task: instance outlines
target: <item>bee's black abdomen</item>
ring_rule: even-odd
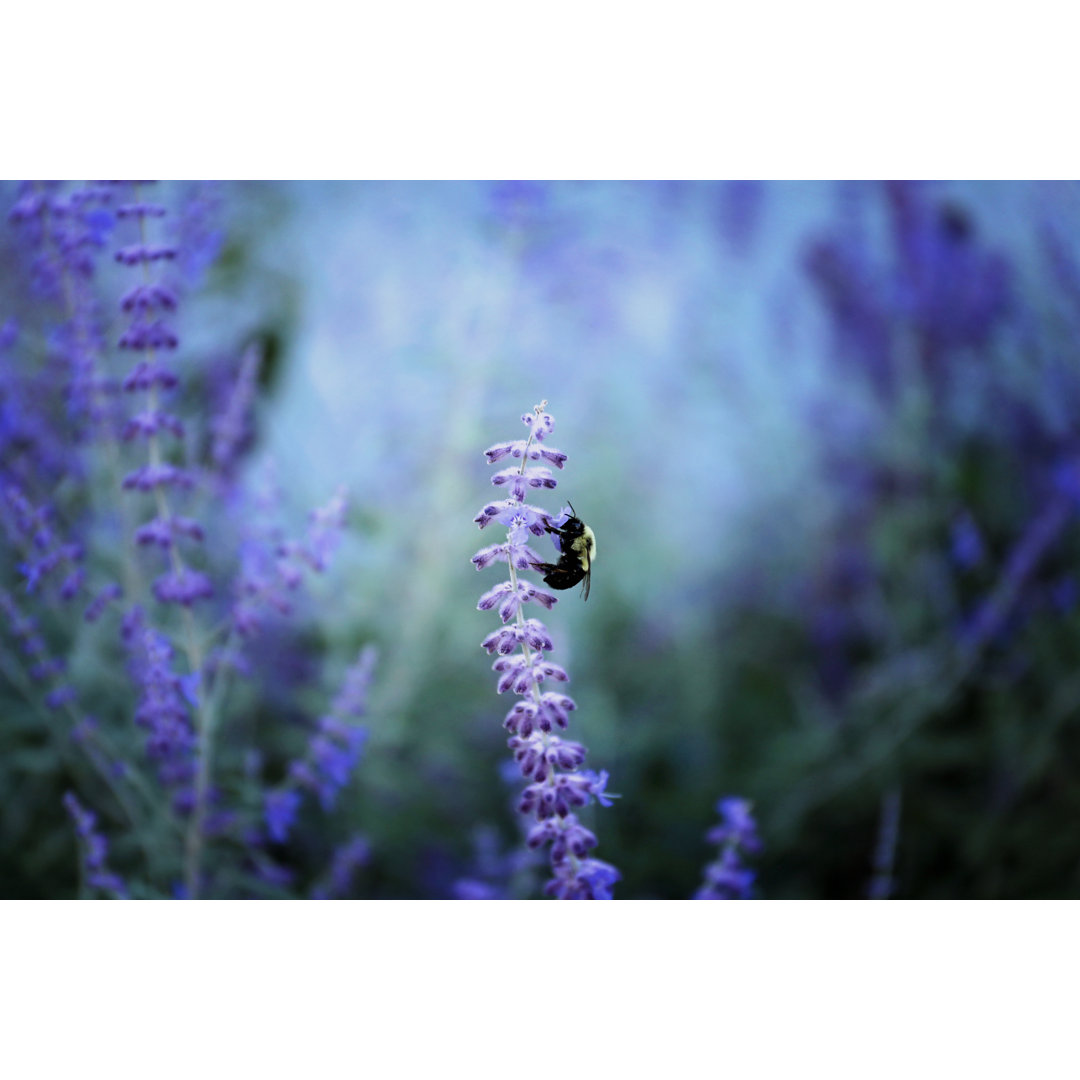
[[[566,590],[579,583],[584,575],[584,571],[579,564],[561,565],[546,564],[543,568],[547,571],[543,579],[545,584],[556,590]]]

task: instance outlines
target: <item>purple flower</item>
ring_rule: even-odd
[[[483,569],[495,561],[512,562],[517,570],[537,569],[545,560],[519,538],[505,543],[490,545],[477,552],[471,560],[478,570]]]
[[[109,193],[96,184],[66,192],[63,184],[36,182],[24,185],[9,218],[17,231],[16,244],[23,249],[32,290],[45,302],[40,308],[46,319],[43,329],[48,366],[39,373],[24,375],[12,371],[0,381],[0,456],[7,458],[9,448],[32,465],[32,476],[47,486],[47,477],[85,473],[87,465],[82,449],[88,438],[106,430],[110,424],[112,384],[103,374],[103,322],[91,284],[96,262],[112,223],[112,215],[103,207]],[[26,478],[20,463],[9,474]]]
[[[81,590],[84,573],[81,565],[84,555],[83,545],[65,541],[55,533],[49,523],[53,515],[51,507],[44,505],[35,507],[16,484],[7,484],[0,493],[0,517],[13,545],[24,558],[18,567],[25,580],[27,593],[32,593],[49,582],[61,579],[58,592],[61,599],[69,600]]]
[[[456,880],[453,885],[453,898],[459,900],[491,900],[504,899],[501,890],[495,886],[476,879],[462,878]]]
[[[74,823],[77,837],[82,851],[82,868],[86,884],[91,888],[114,894],[117,898],[124,899],[128,898],[126,887],[120,877],[108,869],[106,862],[108,852],[107,843],[96,827],[96,815],[83,807],[73,793],[69,792],[63,797],[63,802]]]
[[[250,346],[244,354],[236,378],[222,412],[213,423],[213,438],[211,446],[211,458],[220,480],[227,482],[232,479],[238,461],[252,439],[252,414],[256,397],[258,380],[261,363],[261,355],[257,346]]]
[[[979,565],[985,559],[985,547],[981,533],[971,515],[965,512],[953,521],[950,531],[950,549],[952,558],[955,564],[962,569],[970,569]]]
[[[163,603],[172,603],[190,607],[197,600],[207,598],[213,595],[213,586],[206,575],[182,566],[179,569],[167,572],[153,582],[153,591],[156,598]]]
[[[132,183],[130,199],[115,206],[116,217],[136,230],[137,241],[120,248],[115,255],[116,261],[139,271],[141,280],[125,292],[120,301],[120,310],[132,320],[116,341],[120,349],[135,352],[138,358],[122,385],[128,393],[145,395],[145,400],[123,427],[122,438],[146,443],[146,462],[123,477],[122,486],[125,490],[156,494],[158,517],[142,526],[136,533],[136,543],[169,548],[169,569],[154,582],[153,593],[161,603],[189,607],[214,594],[209,577],[188,567],[176,539],[202,540],[202,529],[195,523],[175,517],[169,504],[168,488],[183,492],[195,486],[195,475],[183,466],[164,460],[163,433],[181,440],[184,430],[181,421],[162,407],[160,395],[176,387],[177,376],[160,365],[159,353],[175,351],[181,340],[171,320],[178,306],[176,290],[167,282],[154,277],[161,264],[175,259],[178,252],[174,247],[153,242],[150,236],[151,224],[166,215],[164,206],[141,199],[140,183]]]
[[[182,422],[176,417],[159,410],[147,410],[128,419],[121,433],[121,438],[125,441],[130,441],[136,438],[148,438],[154,436],[160,431],[165,431],[180,439],[184,436],[184,428]]]
[[[219,225],[223,201],[221,185],[216,182],[201,181],[189,184],[184,191],[174,231],[177,240],[179,269],[186,286],[191,287],[197,284],[217,258],[224,243],[225,233]]]
[[[735,899],[751,899],[755,874],[743,865],[738,853],[734,848],[725,847],[717,860],[706,867],[704,884],[694,898],[699,899],[726,900]]]
[[[554,647],[546,628],[537,619],[526,619],[520,625],[516,623],[512,626],[505,626],[488,635],[481,644],[490,653],[505,655],[513,652],[525,641],[536,650],[550,650]]]
[[[293,609],[292,595],[303,581],[305,571],[323,572],[329,564],[329,556],[337,545],[343,530],[346,505],[343,493],[337,493],[327,505],[313,512],[306,537],[299,541],[284,540],[279,527],[264,520],[276,502],[276,492],[269,488],[258,496],[253,520],[241,545],[241,566],[234,589],[235,597],[232,613],[233,626],[240,637],[251,638],[261,629],[266,608],[287,616]]]
[[[545,885],[545,892],[558,899],[571,900],[609,900],[613,898],[612,889],[621,876],[613,866],[600,860],[588,858],[581,859],[569,854],[565,859],[554,866],[554,878]]]
[[[121,248],[117,250],[114,257],[117,262],[129,267],[151,264],[158,261],[170,261],[176,258],[178,253],[176,248],[167,245],[133,244]],[[137,214],[125,214],[121,212],[119,216],[135,217]],[[133,206],[122,209],[136,210]]]
[[[355,662],[346,670],[341,687],[332,704],[332,713],[342,720],[358,718],[366,714],[368,696],[376,658],[376,650],[370,645],[361,650]]]
[[[717,809],[723,821],[707,833],[708,842],[719,845],[730,845],[751,853],[760,852],[761,846],[757,831],[757,826],[751,812],[751,805],[747,800],[736,797],[725,797],[718,802]]]
[[[1080,595],[1076,579],[1072,575],[1066,574],[1055,581],[1051,587],[1051,600],[1057,611],[1063,614],[1067,614],[1076,608]]]
[[[347,671],[341,689],[333,701],[331,713],[318,721],[304,755],[290,764],[285,784],[266,795],[264,816],[271,838],[278,843],[286,842],[300,804],[300,789],[314,793],[325,813],[331,810],[359,761],[367,736],[367,730],[353,722],[366,712],[368,691],[375,659],[375,649],[369,646],[363,649]]]
[[[147,624],[141,610],[136,607],[125,620],[123,634],[129,651],[131,674],[139,693],[135,716],[135,723],[146,732],[145,748],[148,758],[155,764],[160,781],[172,795],[173,806],[177,813],[186,814],[193,808],[196,740],[188,709],[195,695],[190,679],[186,681],[173,669],[173,649],[167,638]]]
[[[721,817],[721,823],[711,829],[707,835],[708,841],[721,847],[718,859],[706,866],[704,883],[695,895],[695,899],[751,899],[755,873],[744,866],[742,859],[744,853],[756,853],[762,849],[749,801],[729,796],[718,801],[717,810]]]
[[[367,735],[365,729],[341,722],[329,715],[318,720],[317,733],[309,744],[307,758],[293,765],[290,774],[300,784],[316,793],[324,811],[329,812],[333,807],[338,795],[348,782],[349,776],[359,760]]]
[[[100,589],[86,608],[84,612],[84,620],[88,623],[94,623],[100,618],[110,603],[122,596],[122,589],[117,583],[111,583]]]
[[[545,892],[560,899],[609,899],[619,871],[587,854],[598,843],[594,834],[580,823],[574,812],[593,802],[610,807],[612,796],[606,795],[607,774],[580,769],[587,752],[582,744],[561,739],[553,730],[567,728],[569,713],[577,706],[569,696],[541,688],[545,682],[568,682],[566,669],[545,659],[554,644],[544,623],[523,613],[526,604],[535,603],[550,610],[558,598],[518,576],[519,571],[539,570],[542,560],[525,544],[529,535],[544,537],[558,518],[523,501],[530,491],[553,489],[557,483],[546,466],[530,466],[526,463],[543,459],[562,470],[567,456],[544,445],[555,426],[545,401],[520,418],[529,430],[528,438],[497,443],[483,452],[491,465],[509,457],[521,463],[516,469],[501,469],[491,478],[494,486],[509,490],[510,498],[487,504],[473,520],[483,529],[495,521],[508,527],[507,542],[487,546],[471,558],[478,571],[498,562],[506,564],[510,579],[484,592],[477,605],[480,611],[496,610],[504,626],[485,636],[481,646],[496,658],[492,666],[498,676],[497,693],[511,692],[519,696],[503,722],[511,736],[508,743],[522,776],[529,782],[522,792],[516,809],[532,822],[525,841],[531,850],[549,845],[553,877]],[[487,895],[482,885],[467,878],[459,883],[458,896],[477,898]]]
[[[301,797],[298,791],[286,788],[272,790],[266,794],[264,806],[264,818],[270,838],[274,843],[283,843],[287,840],[301,803]]]
[[[367,864],[370,859],[371,851],[369,842],[362,835],[356,835],[335,851],[327,878],[312,889],[311,898],[317,900],[340,899],[346,897],[351,890],[357,871]]]
[[[538,849],[547,844],[548,839],[527,840],[526,848],[516,845],[505,847],[496,828],[486,824],[473,830],[473,853],[467,872],[452,882],[451,897],[459,900],[520,899],[532,890],[540,863]],[[517,783],[518,773],[512,762],[505,762],[509,769],[500,769],[504,780],[511,785]]]
[[[888,260],[874,260],[861,230],[849,228],[815,242],[809,250],[806,267],[829,309],[836,337],[835,356],[869,381],[882,400],[891,401],[905,379],[905,366],[912,354],[943,404],[948,401],[952,368],[963,359],[962,351],[983,347],[1005,319],[1012,302],[1012,269],[1002,256],[980,244],[973,219],[965,209],[950,202],[931,198],[928,185],[890,181],[874,191],[883,195],[893,249]],[[908,329],[903,350],[898,347],[897,325]]]
[[[175,311],[178,303],[177,296],[173,289],[161,283],[138,284],[123,295],[120,302],[121,310],[127,314]]]
[[[737,257],[744,258],[749,254],[760,226],[765,194],[765,182],[744,180],[723,182],[715,196],[714,209],[716,225],[723,240]]]
[[[545,536],[550,518],[546,513],[519,500],[511,498],[486,504],[473,520],[480,528],[484,528],[493,521],[506,525],[512,534],[507,543],[516,544],[522,543],[516,530],[525,529],[539,537]]]
[[[123,390],[128,393],[132,393],[156,389],[170,390],[176,387],[179,381],[178,376],[169,368],[155,361],[138,360],[121,384]]]
[[[96,254],[103,247],[114,218],[103,206],[108,202],[108,192],[100,186],[93,185],[65,193],[58,182],[36,181],[23,184],[18,198],[7,218],[19,231],[21,242],[31,260],[31,281],[39,295],[61,302],[73,283],[90,278],[93,274]]]
[[[66,665],[63,659],[50,656],[46,643],[39,631],[37,620],[22,611],[12,596],[0,587],[0,612],[7,624],[8,629],[19,644],[20,650],[26,659],[27,672],[32,681],[42,684],[47,708],[58,709],[71,703],[75,697],[74,689],[64,680]]]
[[[345,525],[346,503],[344,491],[340,490],[323,506],[310,513],[308,531],[304,541],[298,545],[286,546],[285,553],[302,561],[317,572],[324,572],[329,564],[329,558],[340,542]]]
[[[172,516],[174,517],[161,517],[153,519],[137,529],[135,535],[136,543],[140,545],[154,544],[166,549],[172,546],[175,537],[180,536],[199,541],[204,539],[203,528],[197,523],[190,519]]]

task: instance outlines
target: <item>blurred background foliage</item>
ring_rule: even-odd
[[[551,442],[570,456],[555,493],[532,500],[554,511],[567,497],[597,534],[598,558],[587,606],[569,591],[546,619],[578,705],[570,730],[622,799],[585,817],[622,875],[617,898],[688,898],[700,883],[716,799],[731,792],[752,800],[765,849],[756,859],[759,895],[769,898],[1071,897],[1080,893],[1080,707],[1077,512],[1080,508],[1080,187],[1061,183],[528,183],[226,184],[201,193],[222,240],[180,315],[183,414],[194,425],[188,455],[207,455],[199,435],[253,343],[263,356],[255,418],[236,469],[239,487],[253,491],[272,473],[292,525],[342,487],[350,504],[344,545],[302,609],[259,642],[260,681],[238,684],[220,728],[219,776],[274,778],[303,747],[303,716],[318,715],[359,647],[377,646],[363,761],[333,818],[306,812],[286,854],[294,882],[264,895],[293,895],[318,879],[335,844],[360,831],[371,849],[350,896],[450,897],[459,878],[482,878],[507,895],[535,895],[538,878],[521,851],[495,681],[479,642],[496,624],[475,605],[498,571],[474,572],[468,558],[490,539],[471,520],[493,493],[482,449],[521,434],[520,415],[545,398],[558,426]],[[23,678],[9,626],[0,681],[0,892],[6,896],[76,896],[79,858],[61,797],[73,784],[99,812],[115,869],[135,874],[146,839],[125,830]],[[92,709],[122,742],[131,720],[115,686],[127,677],[118,643],[45,613],[42,626]],[[20,343],[0,355],[10,374],[48,386],[50,373],[25,259],[9,230],[0,240],[0,319],[17,318]],[[4,447],[4,472],[64,503],[68,519],[105,514],[114,496],[43,462],[48,438]],[[235,505],[206,499],[207,561],[225,576],[238,531]],[[223,884],[244,860],[222,843],[212,857]],[[2,581],[15,596],[21,587],[12,551]],[[5,377],[3,408],[27,411]],[[239,877],[222,894],[259,891]],[[99,288],[119,296],[104,266]]]

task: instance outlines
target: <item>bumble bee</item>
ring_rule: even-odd
[[[596,543],[593,531],[578,518],[572,504],[568,504],[573,515],[559,528],[547,523],[546,530],[559,536],[560,557],[557,563],[543,563],[537,568],[545,572],[544,582],[556,590],[567,590],[584,579],[582,593],[583,601],[588,599],[591,580],[591,568],[596,552]]]

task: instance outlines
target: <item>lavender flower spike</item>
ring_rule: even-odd
[[[695,895],[694,899],[719,900],[752,898],[755,873],[743,864],[742,858],[745,853],[756,853],[762,849],[749,801],[735,797],[724,797],[717,804],[717,810],[721,816],[721,823],[709,831],[707,839],[721,848],[718,859],[705,868],[705,882]]]
[[[324,812],[330,812],[360,759],[367,737],[367,729],[354,722],[366,713],[368,692],[376,656],[373,646],[365,646],[346,673],[343,685],[333,702],[329,714],[320,718],[315,727],[304,757],[290,763],[286,783],[268,792],[264,800],[264,820],[269,840],[279,844],[287,842],[302,802],[301,790],[315,794]]]
[[[507,714],[503,725],[511,735],[508,744],[527,784],[518,803],[518,811],[532,822],[525,842],[533,849],[549,845],[553,876],[544,890],[559,899],[612,899],[612,887],[621,875],[615,868],[588,855],[598,842],[596,836],[579,821],[574,811],[594,801],[608,807],[612,796],[606,793],[607,774],[580,769],[587,752],[582,744],[562,739],[555,731],[567,728],[569,713],[577,707],[569,696],[553,690],[541,690],[541,682],[567,683],[567,671],[544,657],[553,648],[550,634],[538,618],[525,618],[524,605],[533,602],[549,610],[558,598],[518,576],[520,572],[536,571],[544,560],[527,544],[531,536],[542,537],[566,515],[552,515],[523,501],[528,491],[554,488],[556,483],[546,466],[529,466],[529,462],[544,461],[562,470],[567,456],[545,444],[555,424],[543,401],[521,419],[529,430],[528,438],[497,443],[483,452],[491,465],[507,457],[520,461],[518,468],[498,471],[491,480],[510,497],[487,504],[474,519],[481,529],[496,521],[508,528],[506,542],[482,548],[472,559],[478,571],[496,562],[506,563],[510,579],[485,592],[478,603],[479,610],[497,610],[503,626],[485,637],[481,647],[497,658],[492,666],[499,675],[497,693],[510,690],[520,697]]]
[[[87,887],[111,893],[119,899],[128,899],[127,890],[122,880],[106,867],[107,843],[96,827],[97,822],[96,815],[83,807],[73,793],[69,792],[64,796],[63,802],[74,823],[82,854],[82,869]]]
[[[183,422],[166,410],[162,394],[178,385],[178,377],[160,357],[177,349],[180,340],[171,322],[177,308],[177,294],[167,282],[155,279],[151,265],[176,258],[175,248],[149,243],[149,222],[167,214],[164,206],[140,200],[140,184],[131,183],[130,200],[116,206],[117,218],[130,222],[138,242],[116,250],[115,261],[134,269],[139,279],[122,297],[119,308],[132,321],[116,342],[120,349],[135,353],[134,366],[122,385],[129,394],[141,395],[138,406],[121,433],[124,440],[145,443],[145,462],[123,478],[123,490],[154,494],[157,517],[144,523],[137,536],[137,543],[157,542],[167,557],[167,569],[153,584],[154,595],[161,603],[189,607],[214,595],[210,578],[189,566],[176,540],[201,541],[204,533],[196,523],[188,522],[178,529],[170,505],[168,490],[187,491],[195,485],[194,475],[186,468],[163,459],[184,440]]]

